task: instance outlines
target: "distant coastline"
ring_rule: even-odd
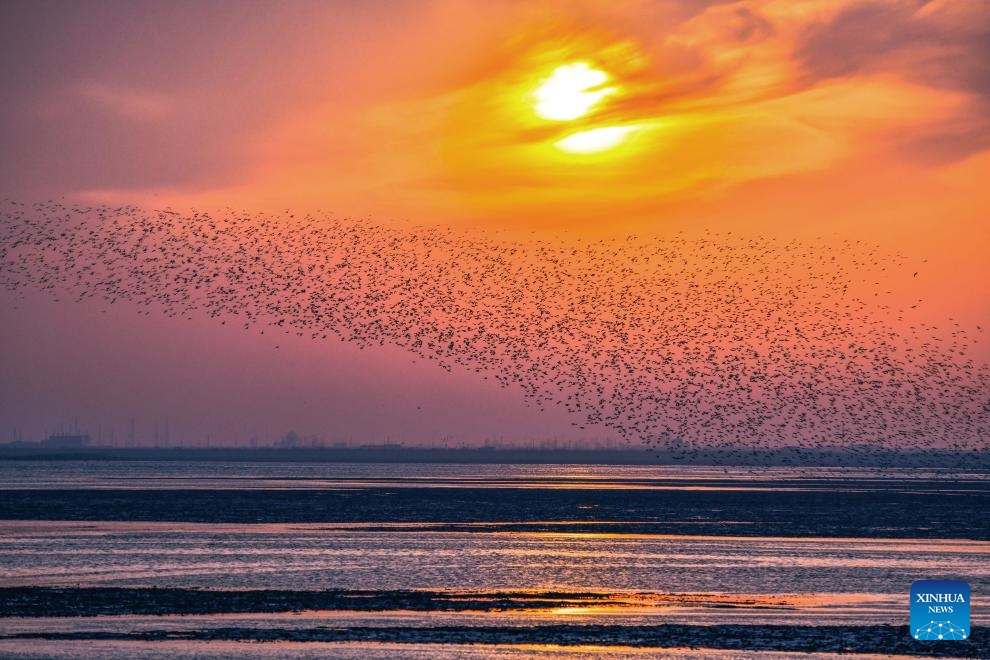
[[[38,443],[16,442],[0,445],[0,461],[62,461],[67,460],[293,462],[389,463],[522,464],[556,464],[761,466],[939,468],[982,471],[990,469],[990,452],[939,450],[912,451],[861,447],[808,449],[788,447],[777,449],[661,449],[568,449],[473,447],[455,448],[435,448],[398,445],[372,445],[353,447],[278,447],[240,448],[173,447],[169,448],[88,446],[71,448],[49,447]]]

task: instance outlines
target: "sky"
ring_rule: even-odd
[[[990,232],[986,220],[990,166],[990,4],[980,0],[797,0],[572,2],[426,1],[313,2],[117,1],[63,2],[9,0],[0,6],[0,196],[177,208],[314,209],[390,223],[451,225],[467,231],[570,238],[707,229],[810,239],[824,234],[866,239],[929,264],[915,294],[929,299],[932,319],[952,316],[970,323],[990,322]],[[120,432],[131,415],[148,425],[168,416],[172,436],[272,437],[290,429],[327,436],[382,439],[578,437],[563,412],[534,412],[513,392],[464,374],[440,372],[396,351],[360,352],[345,344],[291,344],[276,355],[264,341],[200,320],[186,323],[138,317],[122,305],[108,315],[86,303],[58,304],[39,294],[3,302],[9,316],[1,330],[0,438],[17,428],[34,436],[79,417],[91,433],[99,423]],[[600,76],[541,105],[547,82],[589,73]]]

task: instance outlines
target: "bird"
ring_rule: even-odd
[[[957,321],[935,324],[909,320],[923,299],[905,307],[891,298],[892,283],[914,271],[907,256],[861,241],[841,240],[838,250],[822,239],[800,241],[738,232],[644,233],[616,238],[548,237],[537,234],[516,238],[436,225],[411,225],[288,210],[276,215],[227,208],[219,212],[98,205],[74,205],[52,200],[28,203],[7,199],[0,206],[0,286],[15,294],[32,288],[59,299],[97,299],[107,306],[129,304],[145,315],[206,319],[270,337],[291,336],[318,343],[334,337],[368,351],[391,345],[447,371],[460,370],[496,381],[539,409],[563,408],[578,428],[602,428],[624,440],[689,461],[717,449],[731,460],[753,461],[753,452],[785,452],[788,461],[801,464],[839,448],[864,461],[882,461],[886,451],[900,451],[917,465],[926,465],[937,452],[953,451],[966,468],[990,439],[990,366],[977,354],[975,333]]]

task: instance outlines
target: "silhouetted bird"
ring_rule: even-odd
[[[14,291],[29,287],[60,295],[134,304],[143,312],[191,318],[196,315],[322,340],[332,335],[365,348],[390,344],[447,369],[467,369],[516,389],[541,410],[556,404],[576,415],[576,426],[597,425],[688,460],[706,448],[720,448],[741,459],[755,451],[788,445],[800,461],[809,452],[840,445],[866,459],[877,450],[895,448],[913,452],[923,465],[927,448],[947,448],[963,455],[986,448],[990,434],[990,367],[972,358],[973,337],[957,323],[944,328],[905,319],[905,310],[885,303],[884,279],[907,270],[904,258],[859,241],[844,241],[837,250],[823,244],[713,233],[601,240],[531,238],[524,242],[431,227],[402,228],[320,215],[266,217],[227,210],[222,214],[116,207],[67,207],[53,201],[31,205],[6,200],[0,227],[0,285]]]

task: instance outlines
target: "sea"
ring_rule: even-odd
[[[844,657],[917,656],[990,657],[990,473],[925,469],[774,467],[172,461],[0,460],[0,656],[26,658],[351,658]],[[918,641],[909,634],[909,589],[919,579],[963,579],[971,586],[971,630],[963,641]]]

